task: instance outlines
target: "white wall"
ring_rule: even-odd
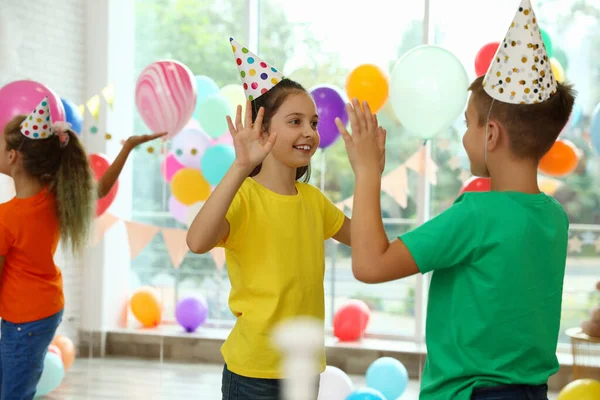
[[[28,0],[0,0],[0,20],[4,27],[4,33],[8,38],[0,37],[0,46],[8,47],[16,52],[15,57],[9,57],[10,65],[0,68],[0,86],[14,80],[29,79],[41,82],[53,89],[57,94],[78,104],[84,101],[87,70],[86,37],[86,0],[60,0],[43,2]],[[56,261],[63,271],[66,301],[65,316],[60,332],[75,339],[81,313],[81,262],[58,251]],[[9,199],[15,194],[10,178],[2,176],[0,180],[0,203]]]

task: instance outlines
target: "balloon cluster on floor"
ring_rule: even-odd
[[[132,313],[136,320],[145,328],[156,328],[161,324],[163,308],[158,292],[153,287],[142,287],[134,292],[130,299],[129,305]],[[195,331],[206,322],[209,310],[207,301],[203,296],[199,295],[186,297],[178,301],[175,311],[175,316],[178,323],[186,332],[191,333]]]
[[[44,361],[44,365],[42,375],[36,389],[36,397],[44,396],[56,390],[61,384],[66,372],[72,365],[74,361],[76,353],[75,347],[72,341],[67,337],[60,335],[56,335],[48,348]]]
[[[356,388],[351,380],[346,373],[337,367],[327,366],[325,371],[321,375],[318,400],[396,400],[400,398],[405,391],[409,380],[408,373],[404,365],[396,359],[389,357],[383,357],[374,361],[367,370],[366,375],[366,387]]]

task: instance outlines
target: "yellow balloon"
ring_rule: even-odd
[[[553,73],[557,82],[562,83],[564,82],[566,77],[565,74],[564,70],[562,66],[558,60],[554,58],[550,58],[550,62],[552,70]]]
[[[220,90],[220,94],[231,104],[233,110],[237,110],[237,106],[240,105],[242,106],[242,119],[244,116],[246,105],[246,98],[244,90],[242,86],[237,84],[230,84],[225,86]]]
[[[211,188],[208,182],[205,180],[200,171],[192,168],[183,168],[176,172],[171,181],[171,190],[174,197],[181,203],[188,206],[201,201],[205,200],[209,197]]]
[[[596,400],[600,399],[600,381],[592,379],[580,379],[570,383],[562,389],[557,399],[558,400]]]
[[[159,298],[155,290],[149,286],[138,290],[134,293],[130,300],[130,304],[132,312],[137,320],[145,327],[155,327],[159,325],[161,321],[161,308]]]
[[[540,190],[548,195],[553,196],[558,188],[562,186],[562,182],[558,180],[549,178],[540,178],[538,183]]]

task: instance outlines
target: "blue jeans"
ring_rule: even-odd
[[[63,310],[58,313],[43,319],[27,323],[15,324],[5,320],[1,320],[0,353],[0,400],[30,400],[34,397],[37,385],[41,377],[47,350],[62,319]]]
[[[544,385],[533,386],[527,385],[507,385],[495,387],[482,388],[474,390],[472,395],[471,400],[548,400],[547,395],[548,387],[545,383]]]

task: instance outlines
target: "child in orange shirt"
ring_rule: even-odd
[[[42,371],[46,352],[61,321],[64,304],[62,275],[53,258],[61,237],[65,247],[79,254],[85,248],[87,236],[96,206],[96,189],[99,197],[106,195],[116,180],[131,149],[142,142],[150,140],[163,134],[132,137],[126,143],[121,153],[96,187],[85,150],[75,134],[65,122],[52,123],[48,99],[46,97],[30,115],[16,117],[7,124],[0,139],[0,173],[11,176],[15,181],[16,197],[0,206],[0,309],[1,325],[0,348],[0,399],[33,399]]]

